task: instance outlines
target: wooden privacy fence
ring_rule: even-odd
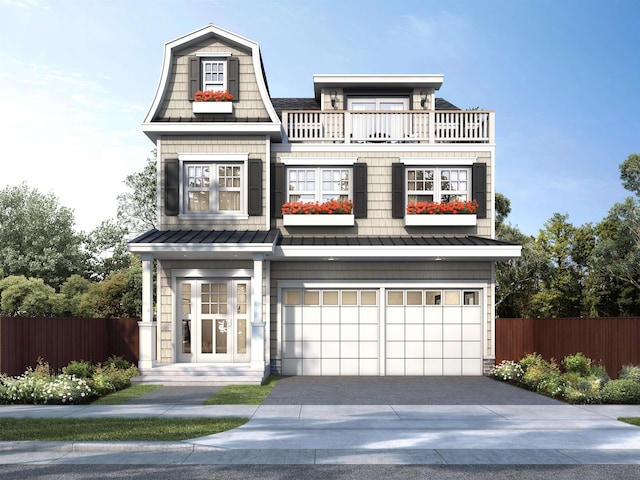
[[[627,364],[640,365],[640,317],[613,317],[609,318],[550,318],[522,319],[496,318],[496,363],[505,360],[518,360],[527,354],[537,352],[547,360],[554,358],[559,362],[566,356],[581,352],[596,362],[604,364],[611,378],[616,378],[622,365]]]
[[[41,356],[56,372],[72,360],[84,360],[94,363],[102,362],[112,355],[120,356],[137,365],[139,354],[137,319],[56,318],[0,317],[0,372],[12,376],[21,375],[28,366],[34,367]]]

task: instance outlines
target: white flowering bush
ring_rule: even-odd
[[[504,360],[493,367],[490,372],[491,375],[503,381],[518,383],[522,377],[524,373],[523,368],[517,363],[513,361],[508,360]]]
[[[15,377],[0,375],[0,404],[74,404],[85,403],[92,399],[101,395],[126,388],[131,385],[130,379],[138,374],[137,367],[121,359],[114,357],[101,364],[94,366],[89,370],[83,369],[90,377],[82,378],[71,371],[78,370],[80,362],[73,362],[68,366],[63,368],[63,374],[53,376],[47,363],[40,359],[35,370],[30,368],[22,375]]]

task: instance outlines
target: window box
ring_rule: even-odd
[[[477,214],[413,214],[405,216],[405,226],[476,226]]]
[[[354,226],[354,214],[285,214],[283,217],[283,226],[289,226]]]
[[[207,113],[216,114],[229,114],[233,112],[233,102],[194,102],[192,103],[193,107],[193,114],[203,114]]]

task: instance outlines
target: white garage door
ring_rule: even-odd
[[[474,290],[388,289],[387,294],[386,321],[386,375],[482,375],[482,309],[479,301],[481,292]]]
[[[287,375],[379,375],[382,367],[384,375],[482,375],[482,312],[480,290],[446,289],[345,289],[321,289],[287,288],[282,291],[282,374]],[[380,296],[387,300],[383,313],[380,309]]]

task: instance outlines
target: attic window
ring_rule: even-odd
[[[195,94],[199,90],[228,90],[233,96],[233,102],[239,100],[239,59],[230,54],[220,53],[197,53],[196,55],[189,57],[188,63],[189,85],[188,97],[191,102]]]

